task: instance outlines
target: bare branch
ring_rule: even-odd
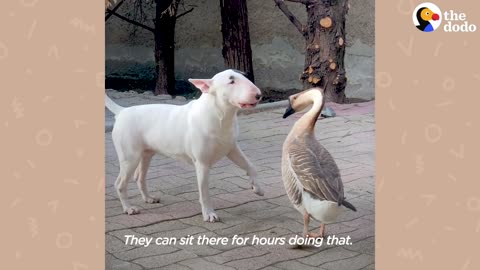
[[[160,12],[163,13],[169,8],[170,8],[171,4],[175,3],[174,2],[174,0],[167,0],[169,1],[163,0],[155,0],[156,4],[157,5],[159,6],[159,10],[163,10]]]
[[[192,8],[176,16],[176,20],[177,19],[193,11],[195,9]]]
[[[284,0],[274,0],[274,1],[279,8],[287,17],[291,22],[298,30],[303,36],[305,33],[305,28],[302,24],[288,8],[285,3]],[[288,1],[290,0],[286,0]],[[297,0],[299,1],[301,0]]]
[[[122,0],[112,9],[113,10],[111,11],[115,13],[121,6],[124,2],[124,0]],[[108,13],[105,18],[105,22],[106,21],[111,17],[113,13],[109,13],[107,12]]]
[[[155,29],[153,28],[138,22],[121,15],[111,10],[107,9],[107,11],[108,13],[113,15],[123,20],[132,24],[140,27],[150,31],[153,32],[155,32]]]

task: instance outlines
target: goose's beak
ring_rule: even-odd
[[[432,17],[433,20],[436,21],[440,19],[438,18],[440,18],[438,14],[433,14]]]
[[[291,105],[291,104],[289,99],[289,104],[283,116],[284,119],[291,115],[295,113],[295,110],[293,109]]]

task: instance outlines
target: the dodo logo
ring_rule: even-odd
[[[422,3],[416,7],[412,15],[413,22],[416,27],[420,30],[424,32],[432,32],[437,29],[440,25],[442,20],[442,16],[441,11],[435,4],[431,3]]]
[[[413,22],[417,29],[424,32],[432,32],[439,28],[442,23],[442,18],[445,22],[443,25],[443,31],[448,33],[449,32],[474,32],[477,30],[477,26],[469,21],[465,12],[448,9],[442,13],[442,12],[435,4],[431,3],[422,3],[415,8],[412,15]]]

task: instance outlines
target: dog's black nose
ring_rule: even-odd
[[[258,94],[255,96],[257,100],[260,100],[262,96],[261,94]]]

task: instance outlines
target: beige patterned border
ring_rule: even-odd
[[[2,216],[2,269],[102,269],[104,265],[103,146],[103,98],[104,42],[103,3],[99,1],[65,1],[19,0],[0,2],[0,81],[1,85],[0,144],[4,185],[1,200],[6,210]],[[377,79],[377,269],[450,269],[469,270],[480,269],[478,254],[480,239],[480,189],[478,179],[480,124],[478,120],[480,71],[478,64],[479,32],[472,34],[421,33],[412,27],[410,13],[417,1],[396,1],[396,5],[388,1],[377,1],[376,15]],[[434,2],[442,9],[447,7],[468,12],[470,21],[480,26],[479,13],[476,1],[443,1]]]
[[[478,180],[480,160],[480,113],[478,103],[480,99],[480,70],[479,65],[480,29],[475,33],[446,33],[441,30],[430,33],[423,33],[414,28],[412,21],[412,11],[421,1],[376,1],[376,73],[377,77],[376,92],[376,144],[377,191],[376,210],[377,218],[376,269],[401,270],[428,269],[469,270],[480,269],[480,184]],[[433,1],[443,11],[452,9],[466,12],[468,21],[480,27],[480,12],[477,1],[442,1]]]
[[[104,269],[104,121],[103,95],[104,91],[104,3],[100,1],[9,0],[0,2],[0,142],[3,185],[1,199],[3,209],[1,226],[2,234],[1,269]]]

